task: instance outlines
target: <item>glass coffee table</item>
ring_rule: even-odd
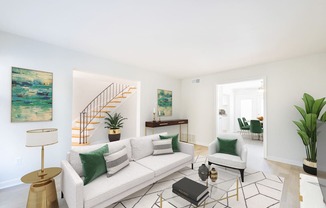
[[[161,208],[168,208],[172,207],[183,208],[204,207],[202,208],[212,207],[220,201],[227,200],[230,198],[235,197],[238,202],[239,196],[239,182],[237,176],[228,174],[223,172],[224,171],[219,171],[219,177],[223,175],[226,176],[222,179],[218,178],[218,180],[214,182],[211,181],[209,177],[207,181],[202,181],[197,175],[185,176],[190,179],[202,184],[208,186],[209,190],[209,197],[204,201],[200,205],[196,206],[180,196],[179,196],[172,192],[172,187],[164,190],[158,193],[158,199],[155,204]]]

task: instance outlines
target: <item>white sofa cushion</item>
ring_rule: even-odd
[[[108,178],[105,173],[104,174],[90,183],[84,186],[84,207],[92,207],[97,205],[97,204],[107,200],[130,189],[130,188],[134,187],[154,178],[154,172],[143,166],[135,162],[130,162],[129,166],[121,170],[116,174]]]
[[[129,139],[124,139],[117,141],[113,142],[109,142],[108,145],[109,149],[109,153],[113,153],[118,151],[122,149],[124,145],[126,148],[128,157],[131,162],[132,158],[132,152],[130,143],[130,139],[128,138]]]
[[[165,135],[168,133],[164,132],[166,133],[156,134],[155,134],[138,138],[131,138],[130,141],[132,149],[132,154],[133,160],[138,160],[145,157],[153,154],[153,146],[152,141],[155,140],[160,140],[159,135]]]
[[[172,154],[160,155],[157,156],[153,155],[149,156],[136,161],[138,163],[154,171],[155,172],[155,176],[158,176],[188,162],[191,163],[193,160],[192,156],[181,152],[176,152]]]
[[[228,154],[220,153],[214,153],[216,154],[208,155],[208,161],[212,162],[213,163],[229,167],[231,167],[239,169],[245,169],[246,167],[246,161],[241,160],[240,156],[236,156]]]

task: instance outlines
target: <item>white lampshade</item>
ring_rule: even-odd
[[[58,142],[58,132],[56,128],[47,128],[45,129],[39,129],[29,130],[27,131],[26,144],[27,147],[44,146],[54,144]]]

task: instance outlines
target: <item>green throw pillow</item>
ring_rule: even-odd
[[[216,138],[218,139],[219,147],[219,151],[217,152],[221,153],[233,155],[238,156],[236,152],[236,147],[237,139],[228,139]]]
[[[104,146],[96,150],[86,153],[81,153],[79,154],[81,161],[83,170],[84,178],[84,185],[88,184],[89,183],[101,175],[107,172],[106,166],[106,162],[103,155],[104,153],[108,153],[108,145],[104,145]]]
[[[178,134],[174,135],[160,135],[160,139],[162,140],[164,139],[168,139],[172,138],[172,148],[173,152],[179,152],[178,141]]]

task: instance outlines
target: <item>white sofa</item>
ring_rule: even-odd
[[[152,156],[153,150],[152,140],[158,140],[160,135],[167,134],[163,133],[141,137],[125,139],[119,141],[108,143],[109,152],[114,152],[125,146],[127,147],[128,157],[130,161],[129,165],[110,177],[104,174],[88,184],[84,186],[82,178],[80,175],[82,171],[82,167],[78,153],[90,152],[101,147],[105,144],[100,144],[87,146],[75,147],[67,154],[67,160],[62,160],[61,165],[63,170],[61,184],[63,195],[69,207],[70,208],[106,207],[145,187],[183,168],[193,164],[194,152],[194,146],[191,144],[180,142],[178,144],[180,152],[175,152],[172,154],[158,155]]]

